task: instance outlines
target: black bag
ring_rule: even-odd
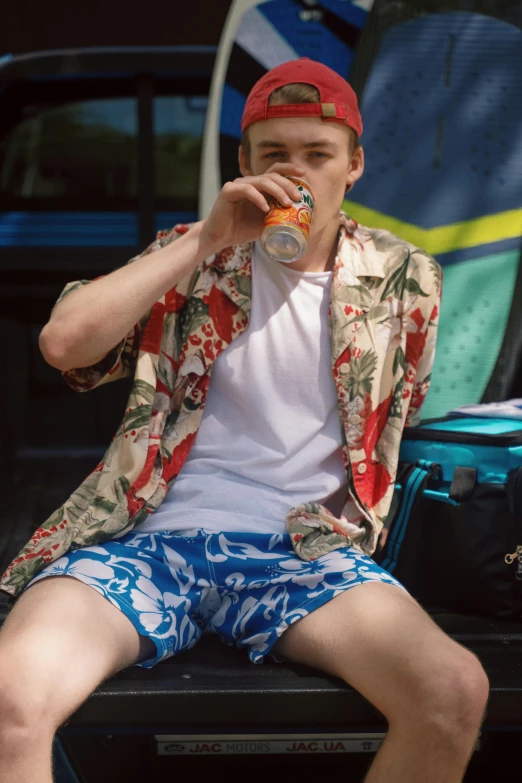
[[[447,611],[522,620],[522,421],[454,416],[427,422],[418,427],[405,429],[402,442],[396,488],[397,509],[390,524],[386,543],[381,553],[373,558],[399,580],[427,611]]]

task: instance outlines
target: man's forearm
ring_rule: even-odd
[[[90,366],[103,357],[124,338],[133,327],[164,294],[195,269],[197,265],[214,252],[210,247],[204,245],[200,236],[202,223],[197,223],[185,234],[170,244],[112,272],[101,278],[81,287],[65,298],[55,309],[49,321],[44,327],[40,335],[40,348],[46,361],[61,370]]]

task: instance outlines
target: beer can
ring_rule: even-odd
[[[265,228],[261,237],[261,243],[266,253],[276,260],[286,263],[290,263],[298,259],[306,252],[314,205],[313,198],[309,185],[302,179],[295,177],[287,177],[295,183],[301,195],[300,202],[294,202],[290,207],[282,206],[273,196],[269,200],[271,208],[265,217]]]

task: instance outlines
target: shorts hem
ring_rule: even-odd
[[[66,576],[71,577],[85,584],[93,589],[112,605],[119,609],[130,621],[139,635],[147,638],[153,641],[156,647],[157,655],[135,663],[131,666],[139,666],[143,668],[151,668],[164,659],[171,656],[164,654],[169,650],[164,641],[153,636],[142,633],[137,626],[138,620],[138,614],[134,608],[124,599],[118,596],[118,601],[116,605],[95,585],[75,574],[69,573],[65,574],[54,574],[42,573],[33,578],[26,586],[24,590],[39,581],[43,581],[46,578]],[[170,654],[175,655],[172,651]]]
[[[287,624],[286,617],[302,609],[308,609],[307,614],[327,603],[334,597],[331,594],[335,588],[333,588],[329,595],[326,591],[320,595],[309,599],[303,603],[296,606],[274,626],[267,630],[270,635],[270,640],[267,649],[262,652],[253,652],[248,647],[248,655],[251,662],[255,664],[263,664],[265,656],[270,655],[276,663],[285,663],[286,659],[277,658],[271,651],[276,642],[280,637],[293,623]],[[353,581],[343,589],[343,592],[359,585],[374,582],[392,585],[398,587],[409,594],[408,590],[398,581],[359,579]],[[298,617],[294,622],[302,618]]]

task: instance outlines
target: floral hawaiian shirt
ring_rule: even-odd
[[[101,461],[70,496],[41,526],[3,574],[0,589],[15,597],[43,566],[75,548],[98,544],[131,530],[159,507],[175,481],[189,453],[200,425],[215,359],[248,327],[251,302],[252,243],[225,249],[206,260],[161,297],[117,346],[93,366],[62,372],[71,389],[83,392],[127,376],[134,378],[123,419]],[[419,423],[420,408],[428,390],[433,362],[441,291],[442,269],[431,256],[387,231],[363,227],[341,212],[338,250],[331,282],[328,317],[332,372],[337,392],[348,494],[339,520],[314,499],[289,511],[286,522],[296,553],[308,561],[336,547],[350,545],[372,556],[391,505],[403,427]],[[177,225],[171,230],[159,232],[154,243],[128,263],[148,255],[153,269],[154,251],[170,243],[190,229],[188,225]],[[56,304],[79,287],[92,281],[82,280],[67,283]]]

